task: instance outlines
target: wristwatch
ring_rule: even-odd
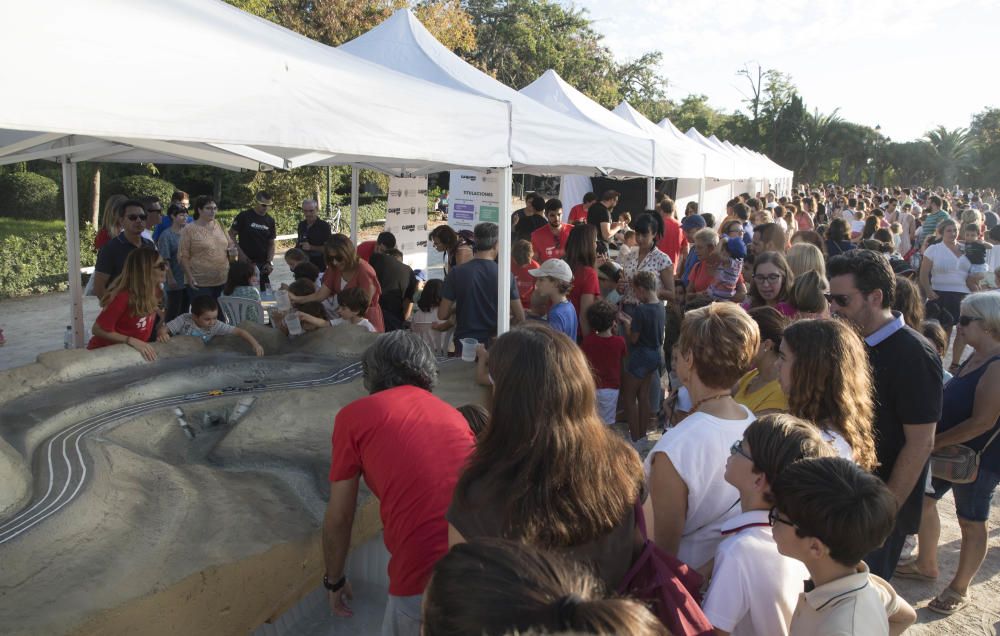
[[[333,592],[339,591],[347,582],[346,575],[342,575],[342,576],[337,582],[331,583],[326,573],[323,578],[323,585],[328,591]]]

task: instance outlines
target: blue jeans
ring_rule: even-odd
[[[966,484],[956,484],[937,478],[932,479],[933,494],[927,495],[939,501],[949,490],[953,490],[957,516],[968,521],[983,522],[988,520],[994,491],[1000,482],[1000,474],[992,472],[984,466],[980,466],[976,481]]]

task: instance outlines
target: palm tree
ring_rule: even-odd
[[[799,163],[802,179],[808,182],[814,181],[822,164],[833,156],[833,149],[829,146],[833,139],[834,133],[837,127],[842,121],[838,114],[839,108],[828,114],[822,114],[815,108],[812,113],[805,112],[800,126],[800,144],[801,158]]]
[[[933,156],[938,168],[938,174],[941,179],[940,185],[950,186],[956,183],[959,171],[967,167],[972,163],[976,148],[974,139],[968,133],[968,129],[960,128],[949,130],[943,126],[939,126],[924,136],[931,148]]]

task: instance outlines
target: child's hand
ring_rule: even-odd
[[[166,328],[162,327],[158,330],[157,341],[160,342],[165,342],[169,341],[170,337],[169,331]]]
[[[257,357],[262,357],[264,354],[264,350],[260,344],[254,341],[253,346],[254,352]]]
[[[150,343],[140,341],[136,338],[129,338],[127,344],[140,353],[145,360],[151,362],[156,360],[157,356],[156,352]]]
[[[489,354],[484,344],[480,343],[476,346],[476,352],[477,360],[481,361],[485,364],[489,358]]]
[[[632,322],[632,318],[625,313],[621,311],[619,311],[616,317],[618,321],[626,326],[630,326]]]

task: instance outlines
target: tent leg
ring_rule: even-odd
[[[512,167],[508,166],[502,169],[500,182],[498,265],[499,270],[497,315],[497,336],[501,335],[510,330],[511,242],[511,225]]]
[[[62,157],[62,171],[67,249],[68,280],[71,297],[71,304],[70,323],[73,335],[73,343],[75,348],[82,348],[84,343],[83,291],[80,274],[81,266],[79,220],[79,209],[77,175],[77,165],[68,157]]]
[[[647,177],[646,182],[646,192],[647,197],[646,204],[646,210],[653,210],[655,207],[655,177]]]
[[[709,211],[704,208],[704,200],[706,185],[707,161],[707,155],[703,153],[703,174],[699,182],[698,203],[698,207],[699,213],[704,213]]]
[[[351,241],[356,247],[358,235],[358,212],[359,190],[359,171],[357,167],[352,167],[351,182],[351,208],[350,237]]]

